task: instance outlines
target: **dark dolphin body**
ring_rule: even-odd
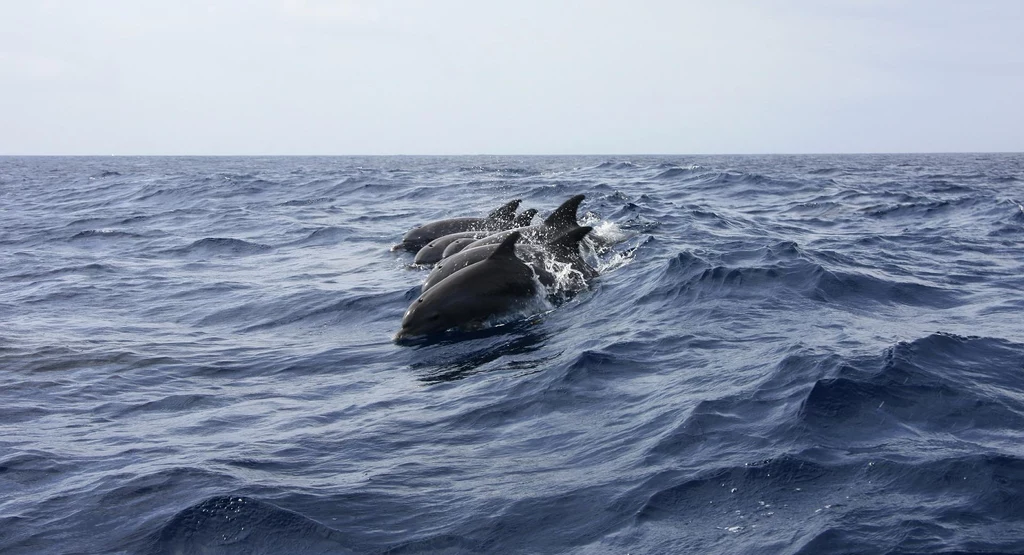
[[[534,216],[538,213],[538,209],[526,209],[515,217],[512,226],[514,228],[525,227],[531,225]]]
[[[442,255],[442,260],[462,251],[465,247],[474,242],[476,239],[463,238],[451,242],[445,249]]]
[[[532,269],[515,255],[515,245],[521,235],[514,231],[487,259],[457,271],[414,301],[404,315],[401,329],[395,336],[396,341],[443,332],[452,328],[473,329],[492,317],[529,306],[538,293]]]
[[[491,234],[491,231],[466,231],[468,232],[455,233],[443,236],[433,240],[419,250],[416,255],[414,263],[420,265],[427,265],[436,263],[444,258],[447,247],[453,242],[461,239],[470,238],[474,240],[480,239]],[[512,227],[519,227],[521,222],[526,222],[522,225],[528,225],[537,211],[536,209],[528,209],[515,217],[512,223]],[[464,247],[468,243],[463,243]]]
[[[585,262],[579,252],[579,242],[593,229],[588,226],[574,228],[543,245],[517,245],[515,252],[532,267],[543,285],[550,287],[556,280],[544,267],[544,257],[549,256],[560,262],[569,263],[573,269],[579,272],[586,282],[596,276],[596,271]],[[431,271],[421,288],[421,292],[426,292],[449,276],[467,267],[487,259],[500,245],[485,245],[479,247],[469,248],[444,259]]]
[[[416,252],[424,246],[435,239],[450,234],[467,231],[498,231],[508,229],[512,227],[518,207],[521,202],[520,198],[516,199],[493,211],[485,218],[473,218],[463,217],[435,221],[415,228],[406,233],[401,242],[391,250],[403,249],[412,252]]]
[[[464,231],[466,232],[453,233],[434,239],[417,251],[413,264],[422,265],[434,264],[443,258],[443,253],[450,244],[455,241],[465,239],[469,239],[471,243],[476,240],[491,235],[490,231]]]
[[[585,197],[581,194],[570,198],[552,212],[541,224],[518,228],[502,232],[498,232],[481,239],[466,247],[466,249],[500,243],[513,231],[519,231],[523,237],[523,243],[544,243],[567,231],[578,227],[577,216],[578,209]]]

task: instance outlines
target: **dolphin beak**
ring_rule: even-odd
[[[393,341],[400,344],[406,342],[415,337],[415,334],[410,333],[407,329],[403,328],[397,332],[393,338]]]

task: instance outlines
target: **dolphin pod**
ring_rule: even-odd
[[[584,260],[579,245],[593,228],[577,224],[577,211],[585,196],[577,194],[562,204],[539,224],[531,225],[537,210],[529,208],[516,216],[520,200],[516,199],[495,210],[485,218],[454,218],[427,223],[411,230],[393,250],[403,249],[416,252],[415,265],[435,264],[421,289],[421,294],[405,311],[396,341],[437,334],[454,329],[469,330],[476,329],[502,316],[521,312],[544,300],[563,299],[586,287],[598,272]]]

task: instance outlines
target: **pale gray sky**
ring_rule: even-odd
[[[1023,151],[1024,139],[1024,0],[965,0],[561,1],[177,0],[0,0],[0,154],[559,154]]]

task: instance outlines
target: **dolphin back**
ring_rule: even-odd
[[[516,212],[521,203],[521,199],[515,199],[489,213],[487,219],[492,228],[501,229],[505,229],[511,226],[516,216]]]
[[[567,230],[577,226],[577,216],[578,208],[586,196],[579,194],[570,198],[557,208],[544,220],[544,224],[549,227],[558,230]]]
[[[512,227],[515,228],[526,227],[530,225],[534,217],[538,211],[537,209],[531,209],[527,209],[515,217],[514,221],[512,223]]]
[[[438,220],[413,228],[403,236],[402,242],[395,246],[392,250],[404,250],[415,253],[435,239],[451,234],[470,231],[492,231],[508,229],[512,224],[521,199],[514,199],[491,212],[486,218],[470,217],[463,217]]]

